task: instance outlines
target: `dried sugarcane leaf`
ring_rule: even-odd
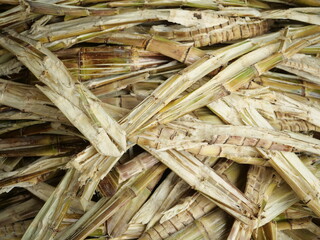
[[[244,196],[238,189],[227,182],[213,171],[190,154],[186,152],[170,150],[159,152],[154,149],[143,146],[146,150],[155,156],[189,184],[193,188],[200,191],[211,199],[220,207],[241,221],[246,222],[250,222],[254,217],[255,211],[257,211],[257,206]],[[234,202],[238,202],[236,206]]]
[[[102,223],[116,213],[120,208],[126,204],[132,199],[150,183],[156,177],[163,174],[166,167],[158,164],[153,167],[145,172],[140,174],[123,187],[110,200],[103,198],[91,209],[78,220],[78,221],[65,231],[60,232],[55,239],[84,239],[91,232],[95,229]]]
[[[0,37],[0,44],[4,47],[15,53],[18,57],[39,79],[45,83],[48,87],[39,87],[65,114],[69,119],[87,138],[96,148],[101,154],[113,156],[119,156],[124,150],[126,145],[125,140],[125,133],[117,123],[106,113],[98,100],[80,83],[77,84],[72,80],[70,75],[62,63],[50,51],[30,40],[23,39],[34,49],[33,51],[5,36]]]
[[[22,239],[26,240],[29,239],[53,239],[57,232],[59,227],[70,204],[75,195],[78,188],[78,181],[79,173],[74,169],[70,169],[66,174],[60,183],[51,195],[32,222],[23,236]]]
[[[308,137],[302,134],[287,132],[280,132],[268,130],[261,128],[256,128],[245,126],[215,125],[203,122],[198,122],[176,121],[166,125],[160,126],[155,129],[149,129],[149,131],[144,134],[139,134],[136,142],[140,143],[138,139],[142,138],[141,143],[149,143],[142,139],[151,140],[151,146],[156,148],[160,151],[168,149],[176,149],[180,150],[205,146],[207,145],[222,144],[228,144],[240,146],[250,146],[257,147],[269,150],[292,151],[294,147],[302,151],[309,151],[319,155],[320,151],[320,141],[314,138]]]

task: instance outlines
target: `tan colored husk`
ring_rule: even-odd
[[[166,104],[162,103],[160,99],[164,98],[167,102],[181,92],[179,91],[174,95],[170,92],[167,91],[165,95],[164,96],[152,95],[139,105],[136,109],[131,112],[126,119],[132,119],[128,122],[123,122],[124,125],[130,127],[127,132],[131,132],[133,131],[143,124],[147,119],[144,116],[146,115],[140,115],[141,113],[145,111],[146,107],[151,104],[149,102],[153,101],[153,106],[158,105],[157,108],[153,108],[153,112],[155,112],[163,106]],[[155,92],[160,91],[162,86],[166,89],[167,89],[166,85],[172,85],[171,81],[166,81],[166,83],[158,88]],[[139,115],[139,121],[141,121],[136,125],[132,123],[136,121],[135,119],[137,116],[134,115]],[[183,80],[184,78],[185,77],[181,78],[181,75],[177,75],[179,80]],[[198,70],[191,66],[189,70]],[[253,43],[252,41],[248,42],[249,46]],[[200,63],[204,61],[200,59],[198,64]],[[170,90],[171,89],[177,90],[171,86]],[[151,112],[148,112],[150,117]],[[261,40],[265,38],[263,38],[258,39]],[[108,165],[110,166],[111,165],[112,167],[112,164]],[[242,44],[241,47],[243,49]],[[185,75],[186,71],[184,71]],[[172,96],[171,98],[168,96]],[[157,99],[157,101],[153,100]],[[141,119],[143,119],[142,123]],[[267,37],[271,37],[271,34],[270,36]],[[246,42],[243,43],[246,44]],[[178,83],[177,80],[176,83]],[[249,49],[251,48],[250,46]]]
[[[312,211],[312,210],[305,206],[305,205],[297,203],[298,204],[295,204],[279,215],[277,216],[275,220],[280,221],[288,219],[293,219],[309,217],[317,218],[317,217]]]
[[[119,156],[124,150],[126,146],[125,139],[125,133],[121,128],[104,110],[99,100],[80,83],[75,83],[66,69],[59,59],[48,50],[32,41],[30,39],[22,38],[25,41],[33,48],[33,51],[21,45],[7,37],[3,36],[0,39],[0,44],[9,50],[18,55],[18,59],[23,62],[38,79],[45,83],[49,87],[37,86],[66,116],[87,138],[96,148],[101,154],[115,156]],[[17,38],[21,36],[14,34]],[[110,128],[111,124],[114,127]]]
[[[161,217],[163,210],[166,210],[170,205],[174,203],[189,189],[189,185],[187,184],[176,175],[174,173],[170,173],[168,176],[156,190],[151,197],[143,206],[131,220],[129,224],[141,224],[143,227],[143,229],[147,229],[153,226]]]
[[[298,229],[294,230],[287,230],[279,231],[287,236],[287,240],[289,237],[289,239],[306,240],[315,240],[319,237],[318,236],[305,229]],[[282,234],[281,236],[283,236]]]
[[[49,99],[48,99],[37,89],[34,86],[11,82],[13,81],[0,80],[0,86],[1,92],[0,99],[0,103],[9,106],[13,107],[22,111],[34,113],[42,116],[47,118],[51,118],[53,121],[57,121],[68,122],[64,115],[57,109],[55,107],[51,106],[52,104]]]
[[[289,19],[308,23],[313,24],[319,24],[320,18],[319,13],[319,9],[317,8],[290,8],[292,9],[279,10],[275,10],[265,11],[261,14],[261,18],[266,19]]]
[[[150,209],[147,204],[143,206],[145,211],[149,216],[149,221],[147,221],[147,218],[143,220],[146,225],[146,230],[152,227],[163,217],[163,213],[175,204],[176,204],[179,199],[189,190],[190,190],[190,186],[183,180],[174,174],[171,174],[175,176],[170,176],[172,179],[167,191],[167,193],[162,194],[163,202],[158,201],[158,196],[152,196],[153,199],[150,198],[150,205],[153,204],[151,200],[159,202],[156,205],[155,211],[153,217],[150,211],[147,212],[147,209]],[[211,166],[217,162],[217,158],[207,158],[201,159],[201,156],[194,156],[205,164],[211,167]],[[132,219],[132,222],[137,222],[137,218],[143,217],[138,215],[136,219]],[[157,190],[161,191],[162,189],[158,188]],[[141,209],[141,210],[143,214],[143,210]],[[163,187],[166,188],[166,186]]]
[[[253,239],[256,240],[277,240],[277,224],[274,222],[270,222],[259,228],[254,230]]]
[[[158,160],[150,154],[146,152],[144,152],[131,160],[123,164],[116,167],[115,168],[115,169],[119,175],[119,181],[120,183],[125,181],[135,175],[150,168],[157,163],[158,163]]]
[[[272,68],[283,60],[290,57],[299,50],[304,47],[313,43],[320,41],[320,35],[316,34],[297,40],[284,50],[277,51],[276,47],[280,45],[273,44],[263,47],[244,56],[231,64],[213,78],[208,82],[198,89],[182,98],[175,101],[164,108],[160,113],[155,116],[146,124],[145,129],[156,125],[172,121],[180,116],[192,111],[197,108],[204,106],[215,100],[227,95],[236,90],[249,81]],[[229,74],[231,70],[233,74]],[[193,105],[189,103],[193,101]],[[255,53],[252,58],[252,53]],[[234,74],[236,74],[232,77],[229,77]]]
[[[59,158],[48,158],[40,159],[32,163],[27,166],[14,170],[10,172],[4,172],[0,174],[0,179],[1,192],[12,190],[11,189],[16,186],[29,186],[37,183],[36,178],[40,177],[44,174],[57,170],[57,169],[65,166],[65,164],[71,159],[68,157],[61,157]]]
[[[32,186],[26,187],[27,190],[40,199],[44,201],[47,201],[54,192],[55,191],[55,187],[52,186],[43,182],[40,182]],[[70,210],[73,212],[80,213],[80,214],[84,213],[82,207],[81,203],[79,198],[75,197],[71,202],[70,206]],[[91,201],[89,205],[89,208],[93,206],[95,202]]]
[[[292,121],[299,120],[303,120],[315,125],[315,126],[319,127],[318,114],[320,108],[315,104],[311,102],[307,103],[304,98],[295,99],[286,95],[274,92],[271,92],[266,89],[261,89],[256,92],[252,90],[253,95],[247,95],[248,97],[244,98],[235,94],[230,97],[225,97],[221,100],[210,103],[208,106],[210,109],[214,109],[215,113],[220,116],[224,116],[224,117],[228,123],[233,123],[233,125],[241,125],[241,118],[236,114],[237,112],[236,108],[231,105],[236,105],[243,108],[252,107],[256,108],[262,116],[267,119],[276,120],[288,120]],[[222,111],[228,111],[228,115],[225,116]],[[259,97],[255,98],[255,93],[260,93]]]
[[[219,9],[219,4],[223,4],[225,6],[230,6],[253,7],[265,9],[270,7],[266,3],[254,0],[242,1],[222,1],[218,2],[214,1],[192,0],[183,0],[185,1],[178,0],[174,0],[170,1],[166,0],[153,0],[151,1],[142,1],[138,3],[134,1],[114,1],[106,3],[105,7],[128,7],[133,6],[149,8],[152,7],[161,7],[165,6],[170,7],[192,7],[208,9]],[[85,2],[100,2],[100,0],[85,0]]]
[[[248,51],[257,47],[258,39],[246,41],[240,44],[235,44],[234,48],[229,49],[229,55],[223,52],[219,55],[213,57],[205,56],[181,72],[171,77],[161,85],[148,97],[142,102],[125,118],[120,123],[129,135],[135,131],[158,111],[195,82],[222,64],[220,57],[225,56],[226,60],[227,61],[235,57],[240,55],[244,52]],[[97,154],[93,156],[101,160],[95,160],[95,166],[93,166],[92,161],[85,161],[89,164],[83,164],[79,165],[76,157],[72,162],[77,169],[83,173],[82,178],[85,180],[90,178],[94,181],[98,181],[106,175],[111,169],[117,160],[116,158],[109,158],[103,168],[98,170],[96,166],[102,162],[106,158],[101,158]],[[258,40],[269,41],[272,39],[273,35],[271,35]],[[211,67],[215,64],[221,64],[217,66]]]
[[[198,193],[196,193],[191,196],[184,198],[182,202],[176,205],[165,212],[164,212],[162,217],[158,223],[146,231],[140,238],[142,240],[159,240],[168,237],[177,231],[183,229],[186,225],[191,224],[194,220],[199,218],[210,212],[214,208],[217,206],[215,203],[206,197]],[[220,161],[212,168],[225,179],[232,183],[236,183],[239,178],[241,174],[241,166],[234,164],[229,160],[223,160],[225,161]],[[143,223],[143,219],[139,220],[134,223]],[[141,233],[138,232],[139,237]]]
[[[215,209],[210,213],[196,220],[191,224],[187,226],[182,230],[164,239],[169,240],[188,240],[203,239],[221,240],[226,239],[226,236],[229,229],[229,225],[230,219],[226,213],[219,209]]]
[[[110,236],[117,237],[122,235],[126,230],[129,224],[132,217],[138,212],[141,207],[150,196],[151,195],[153,190],[158,183],[162,175],[158,175],[160,176],[155,177],[153,181],[151,181],[149,185],[144,188],[141,192],[120,210],[109,219],[107,221],[107,227],[108,233]]]
[[[253,239],[274,240],[288,235],[294,239],[316,239],[319,234],[320,200],[319,130],[320,126],[320,90],[318,77],[320,30],[318,22],[320,10],[315,7],[296,8],[297,5],[320,6],[319,0],[262,0],[224,0],[218,1],[184,0],[115,1],[103,2],[99,0],[50,0],[43,2],[0,0],[0,25],[4,27],[0,35],[0,44],[8,49],[0,49],[0,72],[6,80],[0,79],[0,119],[6,119],[0,126],[0,203],[2,223],[10,229],[0,228],[5,240],[32,239],[76,240],[88,238],[121,240],[128,239],[228,239]],[[32,206],[33,195],[47,202],[39,202],[36,207]],[[272,33],[251,39],[247,37],[263,34],[266,30]],[[31,225],[13,225],[31,219]],[[200,49],[194,46],[203,46],[209,44],[216,45]],[[244,190],[246,172],[248,176],[246,189]],[[177,41],[165,39],[154,34],[168,37]],[[231,42],[239,38],[245,41]],[[233,228],[231,217],[235,217]]]
[[[318,185],[318,181],[312,173],[306,167],[294,153],[289,153],[273,151],[267,151],[259,150],[264,156],[270,158],[269,162],[275,169],[290,185],[301,199],[303,199],[313,211],[318,212],[318,199],[316,194],[317,190],[316,189]],[[273,129],[272,128],[269,123],[255,110],[253,108],[242,110],[239,107],[238,109],[242,114],[241,116],[248,125],[258,126],[262,126],[269,129]],[[293,180],[301,173],[305,181],[303,183],[301,180],[297,181]],[[267,219],[263,219],[262,222],[263,222]],[[239,98],[237,102],[239,103]],[[291,163],[294,162],[294,165]],[[304,199],[307,198],[308,200]]]
[[[151,28],[151,34],[167,38],[172,40],[179,41],[191,42],[193,46],[197,47],[201,47],[209,45],[241,39],[251,37],[262,35],[268,31],[271,22],[269,21],[254,20],[247,18],[230,18],[217,15],[215,20],[211,20],[215,25],[204,28],[200,28],[199,26],[186,28],[179,25],[172,25],[168,26],[158,25]]]
[[[251,199],[255,203],[261,206],[264,200],[263,196],[265,193],[272,180],[272,176],[273,174],[272,170],[265,168],[267,167],[255,166],[251,166],[248,172],[247,178],[247,182],[245,191],[245,195]],[[233,225],[228,237],[228,240],[246,240],[244,239],[250,240],[255,226],[254,220],[251,224],[245,224],[237,220],[233,224]]]
[[[60,232],[55,238],[60,240],[69,239],[84,239],[91,232],[98,227],[102,223],[116,213],[120,208],[126,204],[132,199],[147,186],[148,186],[150,182],[154,180],[154,178],[162,174],[166,168],[163,164],[158,164],[153,167],[145,172],[146,173],[141,173],[136,177],[130,180],[127,184],[122,187],[120,191],[109,200],[103,198],[91,209],[84,215],[74,224],[69,228],[64,231]]]
[[[268,130],[261,128],[256,128],[245,126],[216,125],[203,122],[196,122],[178,121],[165,125],[161,125],[155,129],[151,129],[145,134],[139,134],[136,139],[130,139],[140,144],[146,144],[160,151],[168,149],[174,149],[181,150],[198,147],[200,152],[203,145],[227,144],[241,146],[251,146],[268,150],[293,151],[297,148],[300,150],[307,151],[318,154],[320,153],[320,142],[316,139],[301,134],[286,132],[280,132]],[[215,132],[211,132],[213,128]]]
[[[58,186],[54,190],[49,198],[46,202],[30,225],[25,233],[22,238],[23,240],[32,239],[53,239],[57,233],[60,225],[72,201],[76,194],[79,184],[78,180],[79,174],[75,169],[70,169],[63,178]]]
[[[293,189],[302,200],[318,215],[319,215],[320,200],[317,194],[318,190],[317,190],[320,186],[320,182],[301,161],[296,154],[287,152],[271,151],[266,151],[259,149],[263,156],[270,159],[269,162],[274,169],[280,174]],[[261,126],[268,129],[272,129],[272,126],[253,108],[243,108],[245,109],[238,108],[238,111],[241,112],[241,117],[247,125],[257,126]],[[299,181],[293,180],[300,176],[302,177]],[[239,98],[237,102],[239,104]]]
[[[23,66],[21,62],[14,58],[4,63],[0,64],[0,76],[5,76],[17,73],[19,73]]]
[[[10,110],[2,112],[0,112],[0,120],[30,120],[45,121],[49,122],[53,120],[52,118],[43,117],[43,116],[31,113],[24,112],[13,109],[10,109]]]
[[[8,150],[31,148],[49,145],[57,144],[72,143],[76,143],[83,140],[78,138],[78,137],[69,136],[57,135],[47,135],[41,136],[37,135],[39,136],[31,136],[17,137],[1,139],[0,142],[0,147],[3,151]]]
[[[181,72],[171,77],[160,86],[148,97],[142,102],[125,118],[120,122],[122,126],[126,131],[127,134],[131,134],[135,131],[153,115],[187,88],[199,79],[219,66],[220,65],[212,67],[215,62],[221,64],[220,56],[210,58],[211,57],[205,56]],[[91,178],[95,178],[94,181],[98,181],[106,175],[111,169],[117,160],[116,158],[108,159],[108,165],[105,165],[103,169],[96,170],[96,174],[94,171],[96,168],[91,161],[85,161],[89,164],[78,164],[79,160],[76,157],[71,163],[80,171],[84,174],[82,176],[84,180]],[[248,41],[238,45],[236,44],[234,50],[230,52],[231,56],[226,56],[227,60],[231,59],[246,51],[248,51],[253,48],[257,47],[255,41]],[[102,158],[96,154],[94,156],[99,159],[94,161],[96,166],[102,162],[105,158]],[[85,175],[86,171],[90,173],[90,175]],[[220,54],[224,57],[224,52]],[[239,51],[235,51],[236,48]],[[246,50],[242,49],[245,47]]]
[[[318,68],[320,62],[319,58],[308,55],[302,54],[296,54],[291,58],[286,60],[282,63],[277,66],[277,68],[284,70],[288,72],[296,74],[296,75],[301,77],[306,80],[319,85],[320,84],[320,80],[319,76],[320,72]]]
[[[251,221],[248,219],[254,219],[253,215],[256,210],[257,206],[248,199],[235,187],[228,183],[213,171],[190,154],[186,152],[171,150],[160,152],[154,149],[143,146],[149,152],[155,156],[189,184],[193,188],[203,193],[211,199],[220,207],[243,222]],[[239,203],[235,206],[235,201]]]
[[[271,159],[269,161],[271,165],[285,180],[292,188],[303,202],[307,204],[319,217],[320,215],[320,199],[318,193],[320,190],[320,183],[319,179],[315,177],[311,171],[303,164],[297,155],[293,153],[273,151],[267,151],[259,150],[265,157],[269,157]],[[270,127],[264,121],[260,114],[261,121],[259,118],[259,113],[253,111],[251,112],[247,111],[246,114],[251,117],[254,116],[254,118],[259,120],[259,122],[256,120],[247,123],[257,125]],[[294,179],[298,177],[300,179],[298,182]]]

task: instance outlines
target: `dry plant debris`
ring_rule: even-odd
[[[106,0],[0,0],[0,240],[78,240],[82,239],[143,240],[251,240],[320,240],[320,0]]]

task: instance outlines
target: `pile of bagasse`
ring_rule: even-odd
[[[320,239],[320,0],[120,0],[116,1],[88,0],[0,0],[0,240],[77,240],[82,239],[199,240],[224,239],[233,240]]]

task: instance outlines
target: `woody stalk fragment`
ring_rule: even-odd
[[[320,90],[320,32],[319,1],[246,0],[218,1],[189,0],[185,1],[107,1],[94,0],[32,1],[0,0],[0,158],[0,239],[42,239],[70,240],[87,239],[140,239],[144,240],[167,239],[280,239],[285,236],[294,239],[316,239],[320,232],[320,164]]]

